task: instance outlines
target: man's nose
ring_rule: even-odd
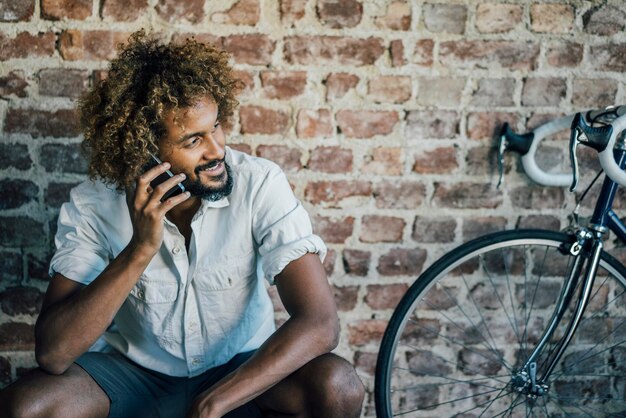
[[[224,158],[225,150],[224,144],[217,138],[213,135],[209,135],[205,143],[205,148],[203,154],[204,159],[208,161],[213,160],[220,160]]]

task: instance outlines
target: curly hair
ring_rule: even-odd
[[[118,57],[111,61],[108,76],[82,97],[78,106],[84,137],[82,145],[89,161],[89,177],[114,185],[119,191],[131,185],[149,160],[149,152],[158,153],[158,140],[165,132],[163,121],[169,111],[191,106],[202,97],[208,96],[217,104],[220,122],[227,125],[237,105],[236,95],[242,87],[242,82],[234,78],[227,53],[207,44],[199,43],[192,38],[180,43],[163,43],[141,30],[132,34],[127,45],[120,48]]]

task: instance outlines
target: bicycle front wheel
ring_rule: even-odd
[[[515,230],[491,234],[466,243],[444,256],[418,278],[396,308],[383,338],[377,364],[375,390],[377,416],[381,418],[396,416],[419,417],[583,417],[626,416],[626,268],[609,255],[603,252],[589,303],[577,331],[556,368],[545,381],[545,391],[539,394],[520,389],[519,374],[550,320],[574,259],[569,250],[575,238],[568,234],[539,230]],[[571,306],[536,363],[538,379],[572,315]]]

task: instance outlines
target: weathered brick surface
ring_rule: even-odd
[[[476,20],[476,27],[479,32],[484,33],[499,33],[511,31],[520,25],[523,11],[522,6],[514,4],[501,4],[493,2],[494,3],[483,3],[478,5],[475,16]]]
[[[92,15],[93,0],[41,0],[41,14],[43,18],[55,20],[66,19],[70,19],[83,20]]]
[[[35,6],[35,0],[22,0],[18,1],[3,1],[0,5],[0,22],[13,22],[29,20],[33,14]]]
[[[318,147],[311,151],[311,155],[306,167],[311,170],[329,173],[344,173],[352,171],[353,164],[353,154],[351,150],[338,147]]]
[[[423,11],[423,22],[425,27],[432,32],[443,32],[457,34],[461,34],[465,32],[465,26],[467,18],[467,6],[454,4],[437,3],[435,4],[425,4]]]
[[[317,14],[322,24],[328,27],[336,29],[341,28],[351,28],[359,24],[361,20],[363,12],[363,5],[360,1],[354,0],[319,0],[316,5]]]
[[[562,189],[536,186],[526,178],[516,156],[506,153],[504,186],[496,191],[497,170],[495,142],[503,121],[520,133],[567,113],[621,102],[624,98],[626,8],[618,1],[491,1],[235,0],[224,2],[161,0],[25,0],[0,3],[0,274],[0,387],[32,368],[32,328],[45,287],[59,210],[72,187],[86,178],[86,165],[78,144],[81,135],[75,105],[80,94],[107,77],[107,62],[131,33],[140,28],[178,42],[191,37],[227,50],[236,75],[244,84],[238,107],[226,131],[228,144],[238,150],[276,161],[285,171],[295,195],[309,211],[314,229],[330,247],[323,265],[332,286],[343,329],[338,352],[355,363],[370,393],[361,417],[373,417],[373,368],[385,321],[405,287],[437,257],[466,240],[488,232],[516,227],[538,227],[557,230],[568,224],[563,215],[574,205],[575,197]],[[537,153],[538,165],[554,172],[568,171],[567,131],[546,139]],[[445,367],[436,352],[429,350],[402,358],[403,364],[417,369]],[[598,165],[593,150],[579,149],[583,185]],[[434,336],[413,323],[408,340],[431,345]],[[608,250],[626,262],[626,250],[609,239]],[[288,315],[273,293],[279,326]],[[591,213],[597,186],[583,203],[581,211]],[[437,389],[425,384],[419,398],[437,397]],[[454,338],[469,339],[472,333],[447,330]],[[625,193],[620,190],[614,206],[622,210]],[[585,342],[592,333],[592,327],[580,331]],[[559,387],[561,391],[585,390],[582,384],[575,388]],[[438,321],[428,320],[427,326],[438,330]],[[447,310],[442,297],[435,306]],[[468,352],[459,361],[471,361]]]

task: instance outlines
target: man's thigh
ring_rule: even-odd
[[[352,365],[344,359],[336,355],[329,353],[316,358],[255,399],[264,416],[270,418],[287,416],[296,417],[336,417],[349,418],[359,416],[364,395],[364,387]]]
[[[76,364],[72,364],[63,375],[51,375],[39,369],[33,370],[0,392],[0,415],[33,418],[44,417],[48,418],[59,417],[83,417],[88,418],[107,417],[110,404],[109,398],[88,373]]]

